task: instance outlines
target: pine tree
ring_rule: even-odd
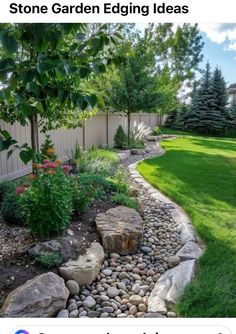
[[[191,92],[191,102],[189,110],[186,114],[185,117],[185,124],[187,129],[192,131],[193,130],[197,130],[198,128],[199,123],[200,119],[200,113],[198,103],[198,97],[197,82],[194,82],[192,94]]]
[[[186,128],[186,118],[189,112],[189,106],[184,103],[182,106],[180,106],[177,112],[175,121],[173,125],[174,130],[175,129],[182,130]]]
[[[168,113],[165,123],[165,127],[170,128],[172,128],[176,120],[177,113],[177,109],[176,109],[172,110],[172,111]]]

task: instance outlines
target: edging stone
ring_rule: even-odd
[[[148,300],[148,314],[160,314],[167,315],[170,304],[176,304],[181,296],[186,286],[194,279],[196,271],[198,258],[203,254],[203,248],[199,244],[199,240],[194,229],[190,218],[181,207],[148,183],[141,175],[136,168],[139,162],[145,159],[144,158],[128,166],[131,179],[137,183],[140,186],[147,190],[152,197],[170,210],[172,218],[178,227],[179,234],[183,244],[182,248],[176,253],[176,257],[180,258],[180,263],[167,271],[159,278]],[[158,143],[158,151],[156,156],[162,156],[165,152]]]

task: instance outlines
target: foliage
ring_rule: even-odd
[[[63,262],[63,259],[60,254],[54,253],[46,252],[41,254],[36,257],[36,260],[42,267],[47,268],[51,268],[60,266]]]
[[[128,184],[127,175],[124,169],[121,168],[120,167],[112,177],[110,180],[114,188],[114,189],[117,193],[121,193],[128,194],[129,187]]]
[[[70,149],[72,150],[70,152],[66,152],[67,156],[69,159],[70,163],[72,167],[72,171],[74,174],[78,173],[78,168],[79,160],[83,158],[83,154],[84,154],[82,149],[76,141],[76,143],[74,149]]]
[[[21,211],[21,209],[19,203],[19,199],[16,193],[16,191],[10,191],[12,192],[8,192],[4,195],[1,207],[1,215],[4,221],[10,224],[21,224],[23,221],[23,217]]]
[[[63,126],[75,127],[82,124],[87,118],[94,115],[93,109],[97,101],[96,95],[88,92],[81,87],[81,81],[86,80],[92,72],[94,76],[105,72],[108,64],[112,62],[118,63],[121,58],[113,53],[117,50],[113,47],[122,39],[117,30],[109,34],[107,25],[100,25],[96,32],[88,34],[87,25],[78,23],[68,24],[49,23],[45,24],[0,24],[0,39],[2,54],[0,65],[0,77],[2,89],[0,95],[0,117],[5,121],[12,124],[17,121],[24,125],[31,124],[31,150],[38,152],[38,125],[43,132],[53,128]]]
[[[49,134],[47,134],[44,142],[41,146],[41,154],[43,157],[53,161],[57,159],[57,157],[54,145],[51,139]]]
[[[72,190],[73,198],[73,210],[75,214],[81,213],[86,209],[88,208],[95,198],[97,198],[101,197],[104,193],[104,189],[106,189],[107,185],[107,184],[104,178],[100,176],[92,174],[84,173],[83,173],[74,179]]]
[[[236,308],[236,287],[235,283],[236,271],[236,227],[235,223],[236,209],[235,185],[236,179],[235,169],[236,155],[236,147],[235,140],[197,136],[190,136],[171,141],[166,141],[162,143],[167,153],[161,157],[142,162],[138,166],[139,171],[151,184],[159,189],[183,207],[189,215],[199,235],[206,245],[204,253],[200,260],[200,269],[195,279],[184,292],[177,307],[181,316],[188,317],[234,317]]]
[[[213,134],[215,135],[224,134],[226,130],[230,127],[230,114],[227,109],[227,104],[228,98],[226,84],[221,72],[217,67],[212,74],[211,72],[210,65],[208,62],[198,85],[195,83],[192,94],[192,99],[190,108],[187,108],[179,113],[178,112],[175,120],[174,127],[178,129],[186,129],[209,135]]]
[[[137,209],[137,202],[133,198],[126,194],[119,193],[112,196],[112,201],[117,204],[122,205],[135,209]]]
[[[146,125],[142,122],[140,122],[140,123],[135,120],[131,130],[131,138],[135,140],[142,140],[146,138],[147,136],[151,134],[152,130],[151,128]]]
[[[112,175],[118,163],[118,158],[116,153],[110,150],[102,149],[94,149],[87,152],[84,152],[80,160],[79,161],[78,166],[79,172],[83,172],[82,173],[86,172],[92,174],[104,175],[104,176],[108,175]]]
[[[47,171],[43,173],[39,173],[33,182],[31,186],[26,189],[20,196],[20,206],[27,224],[36,235],[41,238],[46,238],[55,233],[61,232],[66,227],[69,222],[72,211],[71,179],[59,168]]]
[[[118,149],[123,149],[127,148],[127,143],[128,141],[126,133],[125,133],[123,128],[120,124],[116,131],[114,138],[114,147]]]
[[[160,127],[159,126],[155,126],[157,127],[154,127],[153,132],[152,132],[154,136],[157,136],[162,134],[162,131]]]
[[[9,193],[15,192],[16,188],[16,186],[14,182],[6,180],[6,181],[1,182],[0,185],[0,203],[3,200],[4,196],[8,194]]]

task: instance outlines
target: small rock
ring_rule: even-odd
[[[180,257],[178,256],[170,256],[168,259],[168,265],[171,269],[172,268],[176,266],[180,263]]]
[[[107,291],[107,295],[111,298],[113,298],[119,295],[120,291],[119,293],[119,290],[114,287],[110,287]]]
[[[175,312],[171,312],[171,311],[167,313],[167,317],[170,318],[176,318],[177,316]]]
[[[135,315],[137,312],[138,311],[137,306],[133,305],[132,305],[129,310],[129,314],[131,315]]]
[[[151,252],[151,248],[146,246],[142,246],[141,249],[144,253],[148,253]]]
[[[132,290],[135,294],[138,294],[140,290],[140,284],[137,283],[133,285]]]
[[[112,274],[112,270],[108,269],[105,269],[101,272],[106,276],[111,276]]]
[[[136,306],[142,303],[143,299],[141,296],[137,295],[132,295],[129,299],[129,303],[133,304],[131,305],[136,305]]]
[[[146,312],[147,309],[145,305],[141,303],[141,304],[138,305],[138,310],[141,312]]]
[[[68,310],[62,310],[57,314],[57,318],[68,318],[69,317],[69,313]]]
[[[78,295],[80,290],[79,284],[76,281],[72,280],[68,280],[66,283],[66,287],[67,287],[71,295]]]
[[[90,296],[88,296],[82,304],[83,304],[83,306],[90,308],[91,308],[96,305],[96,302],[94,298]]]

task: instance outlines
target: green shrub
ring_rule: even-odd
[[[73,186],[73,209],[75,213],[80,213],[87,209],[94,199],[104,196],[104,194],[110,190],[111,184],[103,177],[98,175],[83,173],[78,176],[74,181]]]
[[[144,141],[140,139],[136,139],[132,137],[130,139],[130,143],[129,148],[137,149],[141,149],[145,148],[145,146]]]
[[[72,194],[71,190],[72,182],[72,178],[65,175],[64,171],[58,171],[54,174],[39,174],[35,181],[33,183],[20,197],[20,205],[27,223],[33,232],[40,238],[45,238],[54,233],[57,233],[63,230],[69,222],[72,211]]]
[[[0,202],[1,202],[6,194],[10,193],[15,192],[16,188],[16,186],[14,182],[10,181],[4,181],[0,183]]]
[[[124,131],[123,127],[120,125],[117,129],[116,133],[114,137],[114,147],[118,149],[123,149],[127,148],[128,138],[125,132]]]
[[[45,137],[45,141],[42,143],[41,148],[41,152],[40,152],[43,157],[53,161],[57,159],[57,157],[55,149],[54,144],[51,139],[50,135],[47,134]]]
[[[129,190],[128,181],[127,175],[124,170],[120,168],[110,180],[111,184],[112,183],[114,191],[121,193],[128,194],[128,188]]]
[[[42,267],[47,268],[51,268],[60,266],[63,262],[63,260],[62,256],[56,253],[45,252],[36,257],[36,260]]]
[[[1,210],[1,215],[5,222],[12,224],[21,224],[23,220],[23,218],[20,207],[19,202],[19,195],[18,197],[15,191],[12,191],[8,193],[5,193],[2,203]]]
[[[162,132],[159,126],[156,126],[153,130],[153,135],[158,136],[156,135],[161,135],[162,133]]]
[[[80,173],[84,173],[108,176],[113,174],[116,168],[119,161],[118,157],[116,153],[110,150],[92,148],[94,149],[87,152],[86,152],[80,160],[78,164],[78,168]]]
[[[132,198],[128,195],[119,193],[113,196],[112,197],[112,201],[117,204],[122,205],[135,209],[137,209],[137,204],[135,200],[135,199]]]

